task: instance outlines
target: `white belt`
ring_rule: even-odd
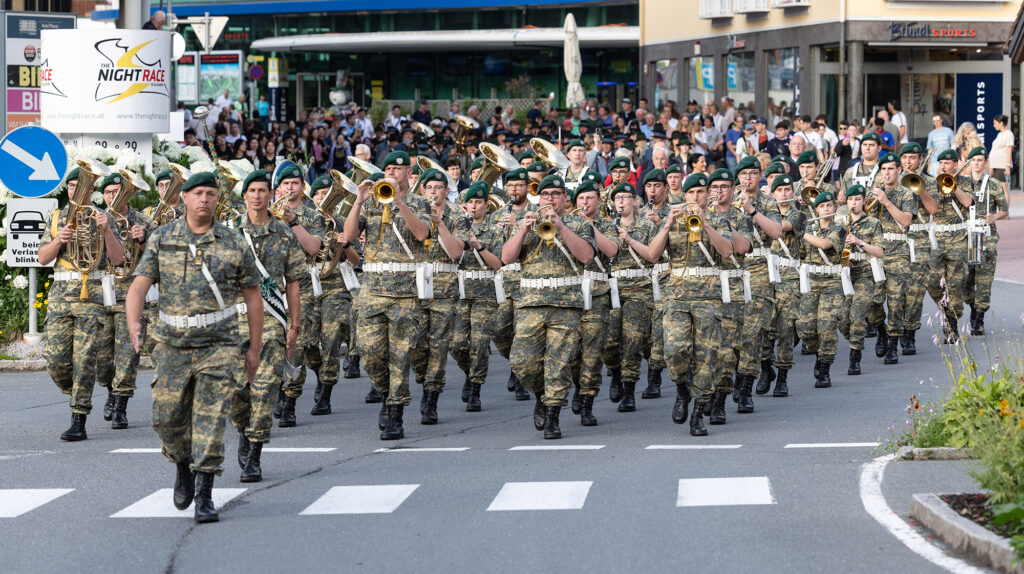
[[[953,224],[937,225],[934,228],[936,233],[943,233],[954,232],[964,230],[967,228],[967,223],[961,223],[957,224]]]
[[[848,258],[852,261],[866,261],[871,257],[867,253],[861,252],[851,253]]]
[[[536,289],[543,288],[557,288],[569,286],[582,285],[582,276],[572,276],[570,277],[556,277],[531,279],[521,278],[519,287]]]
[[[658,263],[653,266],[653,273],[660,273],[665,272],[669,270],[669,263],[665,262],[663,263]]]
[[[486,270],[477,270],[475,271],[465,271],[464,276],[467,279],[475,279],[479,280],[488,279],[493,279],[494,275],[494,271]]]
[[[798,269],[801,263],[801,261],[797,259],[784,257],[779,257],[778,262],[779,266],[786,267],[790,267],[796,269]]]
[[[752,248],[748,254],[748,255],[754,257],[767,257],[771,255],[771,249],[764,247]]]
[[[203,328],[220,322],[235,315],[239,310],[239,306],[233,305],[219,311],[193,316],[179,316],[169,315],[161,311],[159,313],[159,318],[166,324],[180,329],[189,328]]]
[[[588,278],[597,281],[601,281],[608,282],[608,273],[601,273],[584,270],[583,274],[583,278],[586,279]]]
[[[889,241],[905,241],[909,240],[907,234],[903,233],[890,233],[886,232],[888,233],[883,233],[883,239]]]
[[[828,274],[832,275],[839,274],[842,269],[842,265],[808,265],[808,272],[816,274]]]
[[[457,273],[459,269],[457,265],[453,263],[432,263],[434,273]]]
[[[707,277],[712,276],[719,277],[721,274],[721,270],[716,267],[688,267],[684,268],[673,268],[672,273],[677,277]]]
[[[611,276],[615,278],[627,278],[631,279],[644,278],[649,278],[651,274],[651,271],[647,269],[637,268],[630,268],[612,271]]]
[[[411,272],[415,272],[417,267],[417,263],[386,262],[388,263],[367,263],[363,265],[363,271],[370,273],[388,273]]]
[[[500,271],[504,273],[511,272],[519,272],[521,269],[521,264],[518,262],[510,264],[500,267]]]
[[[744,271],[743,269],[734,269],[732,270],[728,270],[725,272],[729,278],[742,278]]]
[[[933,224],[929,223],[918,223],[916,224],[911,224],[909,228],[909,232],[927,232]]]
[[[53,273],[53,281],[80,281],[82,274],[77,271],[57,271]],[[95,271],[87,274],[89,282],[94,280],[99,281],[108,277],[113,277],[109,274],[101,271]]]

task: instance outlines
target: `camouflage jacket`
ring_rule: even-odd
[[[489,217],[489,222],[497,228],[502,244],[518,230],[519,224],[526,212],[533,211],[537,211],[537,206],[527,201],[525,209],[519,210],[511,209],[511,211],[515,216],[516,225],[507,228],[500,225],[500,222],[508,212],[508,208],[495,211]],[[506,267],[502,269],[506,297],[511,300],[518,300],[519,296],[519,281],[521,272],[512,270]]]
[[[619,252],[611,262],[611,272],[642,269],[646,274],[636,278],[624,277],[618,278],[618,285],[620,293],[647,297],[651,297],[651,277],[652,265],[637,254],[631,252],[631,248],[621,240]],[[651,241],[657,232],[656,226],[650,221],[645,218],[634,217],[632,225],[624,228],[628,235],[644,245],[649,245]]]
[[[471,231],[485,250],[495,255],[500,259],[502,246],[504,241],[499,227],[485,221],[481,223],[472,225]],[[496,294],[493,279],[489,278],[466,278],[464,282],[465,299],[478,299],[495,300]],[[496,273],[475,250],[468,241],[460,261],[460,267],[466,271],[487,271]]]
[[[392,204],[380,205],[372,198],[362,204],[358,216],[359,230],[365,233],[364,251],[365,257],[360,293],[388,297],[417,297],[416,277],[414,271],[386,272],[365,272],[366,266],[372,264],[399,263],[421,263],[425,257],[424,243],[418,240],[409,229],[399,209]],[[430,204],[425,198],[406,192],[404,199],[416,218],[429,228],[430,224]],[[382,219],[385,207],[389,210],[391,223],[383,224]],[[412,256],[403,248],[402,241],[404,241]]]
[[[303,201],[299,206],[292,209],[300,225],[311,235],[323,241],[325,229],[325,222],[320,212]],[[299,283],[304,297],[312,297],[312,284],[310,275],[307,271]],[[307,260],[312,259],[303,249],[303,253]]]
[[[688,234],[680,219],[677,225],[673,225],[669,231],[666,251],[669,255],[670,270],[667,274],[667,280],[662,280],[661,287],[664,299],[675,300],[722,300],[720,275],[695,276],[686,274],[687,268],[704,268],[715,267],[726,270],[725,262],[712,244],[706,230],[701,230],[699,243],[704,246],[711,258],[710,263],[698,243],[689,241]],[[717,214],[704,212],[708,223],[728,241],[732,242],[732,234],[728,220]]]
[[[808,243],[805,263],[811,266],[826,265],[841,265],[841,253],[845,245],[847,230],[843,225],[833,220],[826,229],[821,229],[817,222],[813,222],[808,231],[814,235],[827,239],[831,244],[828,249],[820,249]],[[839,274],[822,274],[810,273],[811,291],[823,293],[838,293],[843,291]],[[820,252],[824,252],[825,260],[821,258]]]
[[[987,215],[1009,210],[1008,203],[1002,186],[1000,182],[994,178],[988,177],[987,190],[981,188],[984,177],[980,180],[973,180],[973,177],[969,176],[970,184],[970,188],[974,196],[976,209],[976,217],[983,220]],[[998,240],[998,232],[995,224],[990,224],[990,237]]]
[[[583,264],[574,258],[571,263],[559,247],[541,240],[534,230],[526,234],[518,260],[522,264],[521,280],[527,280],[551,278],[579,278],[583,269]],[[520,285],[519,296],[516,307],[546,306],[567,307],[583,309],[582,287],[578,282],[574,285],[554,288],[550,287],[530,288]],[[575,234],[588,243],[596,254],[597,248],[592,226],[585,220],[574,215],[564,214],[562,218],[563,223]],[[572,254],[556,233],[556,238],[572,258]]]
[[[762,287],[769,286],[768,267],[766,255],[754,255],[749,254],[743,258],[744,268],[749,271],[751,276],[750,280],[752,287],[758,286]],[[751,197],[751,202],[757,211],[777,223],[781,223],[781,215],[777,202],[769,195],[760,191]],[[766,249],[770,251],[773,239],[766,234],[754,221],[754,217],[747,215],[744,211],[743,215],[750,221],[751,237],[751,250],[758,249]]]
[[[105,273],[108,268],[105,245],[101,250],[101,256],[95,271],[88,280],[86,301],[102,305],[103,301],[102,289],[99,279],[101,273]],[[55,300],[64,297],[71,302],[81,301],[82,282],[76,279],[71,281],[53,281],[47,296]],[[69,205],[60,210],[52,212],[48,218],[45,231],[40,241],[40,245],[44,245],[53,241],[59,230],[68,224],[67,218]],[[67,245],[65,244],[58,253],[54,267],[54,271],[71,271],[75,270],[67,258]]]
[[[927,224],[932,220],[932,216],[927,210],[921,200],[919,195],[914,195],[916,204],[914,212],[914,218],[910,226]],[[908,235],[916,240],[915,248],[919,250],[928,244],[921,241],[928,239],[928,235],[927,227],[920,227],[908,230]],[[925,174],[920,174],[925,182],[925,188],[926,192],[931,194],[932,198],[938,203],[940,200],[935,178]]]
[[[251,254],[254,249],[256,257],[266,270],[274,285],[284,294],[287,281],[300,281],[304,277],[308,278],[305,255],[297,239],[286,224],[272,217],[267,225],[257,226],[251,222],[247,214],[243,214],[237,231],[243,235],[243,242]],[[252,241],[252,250],[244,239],[244,233],[248,233]],[[261,274],[261,287],[266,281]]]
[[[608,275],[611,270],[610,258],[605,255],[600,249],[596,247],[596,235],[595,238],[595,256],[593,260],[584,267],[584,270],[596,273]],[[593,223],[594,227],[607,238],[617,244],[620,250],[623,248],[621,244],[616,231],[612,222],[601,218],[598,216]],[[610,292],[609,282],[605,281],[594,280],[592,288],[592,296],[595,297],[603,295]]]
[[[802,259],[802,247],[807,244],[802,238],[806,227],[807,214],[790,203],[784,212],[780,207],[781,223],[788,222],[793,228],[788,231],[784,230],[782,236],[775,240],[772,245],[773,252],[781,258],[797,260]],[[780,278],[785,281],[798,279],[798,269],[791,266],[780,264]]]
[[[917,202],[912,192],[898,184],[893,188],[889,189],[881,186],[889,199],[897,209],[903,212],[914,214],[917,210]],[[883,233],[896,234],[902,235],[906,233],[906,228],[902,227],[892,216],[889,210],[879,204],[879,208],[876,209],[878,220],[881,224]],[[896,256],[909,257],[909,244],[903,239],[896,240],[886,239],[883,236],[881,244],[874,243],[884,248],[886,257]]]
[[[860,219],[854,220],[848,217],[846,228],[848,235],[853,235],[870,245],[883,247],[883,227],[879,219],[863,214]],[[851,277],[854,277],[871,273],[869,261],[865,260],[850,260]],[[850,246],[851,254],[864,253],[859,247]]]
[[[441,218],[448,230],[455,239],[466,242],[466,248],[472,251],[472,246],[468,245],[471,220],[450,203],[446,203]],[[424,243],[426,250],[423,260],[430,263],[445,265],[457,265],[457,260],[453,261],[446,251],[440,240],[440,233],[436,225],[428,221],[430,228],[430,236]],[[457,273],[435,270],[433,281],[433,290],[434,298],[444,299],[459,298]],[[428,218],[430,208],[428,200]]]

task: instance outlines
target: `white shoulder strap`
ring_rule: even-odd
[[[201,270],[209,285],[221,310],[225,309],[225,305],[220,292],[205,262],[202,262]],[[193,257],[196,257],[197,249],[194,244],[188,244]]]

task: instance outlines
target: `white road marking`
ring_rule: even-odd
[[[645,450],[706,450],[729,449],[737,449],[743,446],[740,444],[723,444],[715,445],[711,444],[701,445],[683,445],[671,444],[659,445],[654,445],[646,446]]]
[[[337,447],[268,447],[263,448],[263,453],[323,453],[335,451]],[[110,451],[108,453],[117,454],[158,454],[162,452],[160,448],[123,448]]]
[[[468,451],[471,447],[416,447],[404,448],[398,447],[400,448],[381,448],[374,451],[375,453],[392,452],[461,452]]]
[[[890,532],[895,537],[912,551],[938,566],[956,574],[970,574],[988,572],[948,554],[938,547],[930,543],[889,507],[882,493],[881,484],[887,464],[894,459],[895,455],[890,454],[878,458],[862,466],[859,489],[861,500],[867,513]]]
[[[576,450],[598,450],[603,449],[606,445],[526,445],[524,446],[517,446],[507,449],[510,451],[553,451]]]
[[[785,449],[799,449],[822,448],[865,448],[869,447],[873,448],[878,446],[879,442],[851,442],[849,443],[792,443],[785,445]]]
[[[154,453],[158,454],[162,452],[160,448],[122,448],[109,451],[109,453],[116,454],[147,454]]]
[[[332,488],[301,512],[300,515],[372,514],[392,513],[420,486],[416,484],[400,484],[398,485],[379,485],[337,486]]]
[[[111,518],[192,518],[194,503],[184,510],[178,510],[173,503],[173,489],[164,487],[112,515]],[[218,509],[234,498],[248,490],[244,488],[214,488],[212,494],[213,502]]]
[[[559,510],[582,509],[592,484],[592,481],[576,481],[574,482],[507,482],[486,510],[491,511],[550,510]]]
[[[75,489],[0,489],[0,518],[15,518],[73,491]]]
[[[776,503],[771,491],[770,483],[768,477],[720,477],[715,478],[680,479],[678,484],[677,507],[702,506],[758,505],[770,505]]]

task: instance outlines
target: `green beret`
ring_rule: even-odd
[[[866,191],[864,187],[860,184],[851,185],[846,191],[845,194],[847,198],[854,196],[862,196],[866,195]]]
[[[526,169],[520,167],[512,170],[506,173],[503,180],[504,182],[517,181],[528,181],[529,177]]]
[[[666,175],[664,171],[660,169],[653,169],[647,173],[646,173],[643,179],[643,184],[645,185],[650,182],[655,182],[666,183]]]
[[[610,199],[614,200],[615,196],[620,193],[627,193],[631,195],[636,195],[636,191],[633,185],[627,182],[623,182],[618,184],[614,187],[610,193]]]
[[[587,170],[581,177],[581,181],[587,181],[602,182],[603,178],[600,173],[593,170]]]
[[[535,158],[536,154],[530,149],[526,149],[519,153],[516,159],[520,162],[524,159],[529,158]]]
[[[575,200],[575,197],[582,193],[591,192],[595,192],[600,193],[600,184],[595,180],[583,180],[576,188],[572,195],[572,199]]]
[[[97,185],[97,189],[104,190],[107,186],[114,185],[120,185],[123,179],[120,173],[115,171],[101,179]]]
[[[585,147],[585,145],[581,139],[575,138],[570,140],[566,146],[565,151],[566,153],[574,147]]]
[[[945,150],[941,152],[937,155],[937,161],[945,160],[958,161],[957,153],[954,149],[950,148]]]
[[[707,180],[708,185],[715,181],[726,181],[731,184],[735,182],[735,178],[732,172],[725,168],[718,168],[711,173]]]
[[[411,165],[410,156],[404,151],[393,151],[385,157],[383,164],[380,168],[384,169],[390,165],[407,166]]]
[[[216,176],[213,172],[200,172],[199,173],[195,173],[183,184],[182,191],[187,192],[197,187],[209,187],[218,188]]]
[[[412,174],[415,175],[420,175],[421,173],[421,169],[419,165],[417,164],[413,164],[412,169]]]
[[[155,180],[155,184],[165,180],[172,180],[172,171],[169,169],[167,169],[162,171],[157,174]],[[69,176],[69,180],[71,179]],[[77,176],[77,170],[76,173]]]
[[[549,168],[547,165],[540,161],[536,161],[527,166],[526,170],[529,172],[547,172]]]
[[[471,172],[484,166],[485,158],[482,156],[477,158],[471,163],[469,172]]]
[[[368,180],[372,182],[376,182],[381,180],[384,179],[385,175],[383,172],[376,172],[365,178]]]
[[[331,187],[333,184],[333,180],[327,175],[321,175],[314,180],[310,187],[310,193],[314,193],[318,190]]]
[[[77,181],[79,178],[80,168],[76,166],[69,171],[67,175],[66,181],[68,182],[73,181]]]
[[[418,179],[419,184],[421,185],[432,181],[443,182],[447,187],[448,181],[446,174],[434,168],[430,168],[423,172]]]
[[[969,160],[977,156],[987,157],[986,149],[982,146],[978,146],[970,150],[967,156],[968,161]]]
[[[248,190],[250,184],[254,182],[265,182],[269,185],[271,183],[272,175],[269,171],[259,169],[261,170],[255,170],[247,175],[242,184],[242,195]],[[331,185],[329,178],[327,178],[327,188]],[[319,183],[323,176],[317,179],[315,183]],[[319,187],[315,187],[314,189],[319,189]]]
[[[682,190],[684,193],[690,189],[696,187],[704,187],[708,185],[708,177],[702,173],[696,173],[687,177],[682,186]]]
[[[870,131],[861,137],[861,143],[868,141],[873,141],[876,143],[881,144],[881,140],[878,134],[874,131]]]
[[[291,179],[297,178],[300,180],[305,178],[301,168],[297,165],[293,164],[281,170],[277,183],[278,187],[284,180]]]
[[[774,162],[779,162],[787,164],[793,163],[791,159],[788,155],[780,154],[773,157],[772,160]]]
[[[834,201],[836,196],[830,191],[821,191],[814,200],[814,208],[825,202],[830,201]]]
[[[541,180],[538,186],[538,192],[542,191],[549,188],[557,188],[565,190],[565,182],[561,175],[557,174],[553,174],[545,177]]]
[[[816,152],[812,150],[808,150],[803,152],[799,155],[797,160],[797,164],[800,165],[811,163],[817,164],[818,160]]]
[[[769,176],[773,174],[784,174],[788,173],[788,168],[785,163],[777,161],[772,161],[767,167],[765,171],[765,177]]]
[[[774,192],[778,187],[787,185],[791,186],[793,185],[793,181],[791,177],[787,175],[782,175],[775,178],[772,183],[771,189]]]
[[[754,156],[747,156],[738,162],[734,171],[737,175],[742,171],[748,169],[755,169],[761,172],[761,165],[758,159]]]
[[[462,200],[465,202],[471,199],[487,199],[490,193],[490,186],[484,181],[477,181],[464,190]],[[429,171],[433,171],[439,174],[440,172],[436,170],[428,170]]]
[[[630,169],[631,167],[629,158],[625,156],[619,156],[614,158],[608,166],[608,170],[610,171],[621,168]]]
[[[897,157],[893,154],[888,152],[882,155],[879,159],[879,166],[888,163],[898,163]]]
[[[671,164],[664,170],[666,175],[676,173],[682,174],[682,167],[678,164]]]
[[[899,156],[901,157],[906,154],[922,154],[922,149],[920,145],[916,142],[910,142],[903,145],[899,151]]]

